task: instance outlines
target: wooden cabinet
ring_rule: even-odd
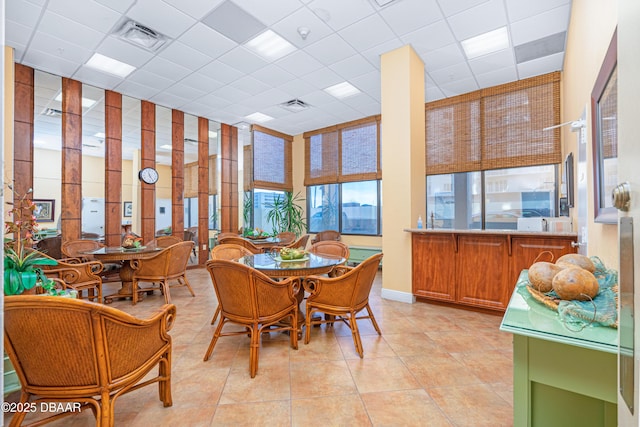
[[[576,241],[576,235],[554,235],[549,233],[515,234],[477,231],[473,232],[453,231],[449,232],[443,231],[424,231],[412,233],[412,272],[413,294],[422,298],[499,311],[505,311],[520,272],[530,266],[541,252],[548,251],[551,255],[545,255],[544,260],[556,259],[563,254],[576,252],[570,243]]]

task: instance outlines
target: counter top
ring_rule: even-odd
[[[570,330],[560,319],[558,313],[539,302],[525,292],[518,292],[519,288],[527,287],[528,279],[527,270],[523,270],[519,277],[501,324],[500,330],[511,333],[591,349],[612,353],[618,353],[618,329],[604,326],[590,325],[581,330]]]
[[[406,228],[402,231],[419,234],[441,233],[439,234],[474,234],[497,235],[510,235],[543,236],[562,236],[577,237],[577,232],[560,232],[538,231],[524,231],[509,229],[502,230],[498,229],[483,230],[477,229],[457,229],[435,228],[434,229],[428,228]]]

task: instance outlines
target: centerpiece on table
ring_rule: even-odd
[[[250,229],[245,232],[245,237],[250,238],[248,239],[259,240],[265,239],[272,236],[261,228],[256,228],[254,229]]]
[[[25,293],[35,293],[37,283],[39,278],[45,276],[37,265],[58,265],[56,260],[45,256],[39,251],[32,249],[34,233],[39,229],[34,213],[36,206],[27,196],[33,192],[30,188],[26,193],[13,202],[6,202],[12,207],[6,214],[13,219],[5,221],[5,235],[13,234],[13,239],[5,242],[4,269],[4,295],[17,295]],[[13,186],[7,186],[12,190]]]

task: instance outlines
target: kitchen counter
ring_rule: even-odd
[[[561,232],[539,231],[527,231],[508,229],[501,230],[495,229],[486,230],[474,229],[459,229],[433,228],[406,228],[402,231],[413,233],[424,234],[434,233],[451,234],[474,234],[497,235],[513,235],[526,236],[530,235],[537,236],[550,236],[573,237],[577,237],[577,232]]]

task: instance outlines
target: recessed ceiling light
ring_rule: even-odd
[[[164,144],[165,145],[161,145],[159,148],[171,151],[172,149],[172,145]]]
[[[96,53],[87,61],[85,65],[94,69],[123,78],[127,76],[136,69],[135,67],[112,58]]]
[[[89,108],[94,105],[97,101],[88,98],[82,97],[82,99],[81,103],[83,108]],[[54,99],[55,101],[62,102],[62,96],[61,91]],[[104,138],[104,133],[103,136]]]
[[[267,30],[248,41],[245,45],[248,48],[264,58],[270,60],[275,60],[283,57],[294,51],[296,48],[289,42],[271,30]]]
[[[358,94],[361,91],[346,81],[338,84],[325,88],[324,91],[337,98],[341,99]]]
[[[501,50],[509,47],[509,40],[506,26],[465,40],[464,39],[461,43],[466,55],[468,59],[471,59]]]
[[[267,115],[259,112],[258,112],[248,115],[244,117],[248,119],[250,119],[249,120],[261,123],[273,120],[273,117]]]
[[[210,131],[209,130],[208,135],[210,139],[215,139],[217,136],[217,132],[215,131]]]
[[[97,138],[105,138],[105,136],[106,136],[104,132],[99,132],[93,135]]]

